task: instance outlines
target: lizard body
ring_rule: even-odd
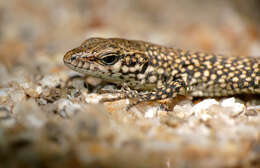
[[[189,94],[193,96],[206,97],[225,96],[229,96],[237,94],[260,94],[260,60],[252,57],[227,57],[210,53],[202,52],[195,52],[172,48],[142,41],[121,39],[119,38],[90,38],[85,41],[78,47],[67,52],[64,57],[64,63],[71,69],[87,75],[97,77],[109,82],[128,87],[132,89],[125,92],[119,97],[112,100],[129,98],[138,100],[133,105],[137,104],[144,101],[157,100],[176,97],[178,95],[185,95]]]

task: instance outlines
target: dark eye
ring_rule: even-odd
[[[115,64],[118,60],[118,56],[114,55],[112,55],[104,57],[101,59],[104,64],[111,65]]]

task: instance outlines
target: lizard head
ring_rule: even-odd
[[[63,58],[65,65],[74,70],[87,75],[97,77],[112,82],[133,81],[131,78],[137,79],[137,74],[144,73],[147,68],[148,64],[148,59],[144,52],[146,52],[145,47],[146,43],[139,41],[128,40],[116,38],[91,38],[86,40],[78,47],[67,52]]]

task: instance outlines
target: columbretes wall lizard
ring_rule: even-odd
[[[227,57],[210,53],[186,51],[186,50],[167,47],[148,42],[133,40],[129,40],[117,38],[91,38],[86,40],[78,47],[67,52],[64,57],[64,63],[71,69],[84,74],[102,79],[109,82],[121,85],[125,88],[118,97],[104,101],[110,101],[130,98],[136,101],[128,106],[128,109],[134,105],[144,101],[159,100],[176,97],[178,95],[189,95],[203,97],[210,97],[229,96],[237,94],[260,94],[260,60],[252,57]]]

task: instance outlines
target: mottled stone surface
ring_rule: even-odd
[[[260,56],[259,25],[251,18],[249,23],[243,14],[239,12],[244,5],[235,5],[229,1],[211,1],[201,0],[195,1],[187,0],[181,1],[173,0],[140,0],[112,1],[100,0],[91,1],[47,0],[43,1],[25,0],[0,1],[0,167],[162,167],[260,167],[260,127],[259,96],[252,96],[244,95],[236,97],[199,99],[190,97],[182,97],[172,100],[144,103],[133,108],[129,111],[124,110],[130,100],[123,100],[106,103],[98,103],[102,97],[112,96],[116,94],[101,94],[103,89],[121,89],[113,85],[91,78],[86,79],[71,71],[63,65],[62,58],[65,52],[78,45],[86,38],[95,36],[106,37],[118,37],[143,40],[187,49],[209,51],[223,54]],[[164,110],[168,107],[172,107],[171,111]]]

